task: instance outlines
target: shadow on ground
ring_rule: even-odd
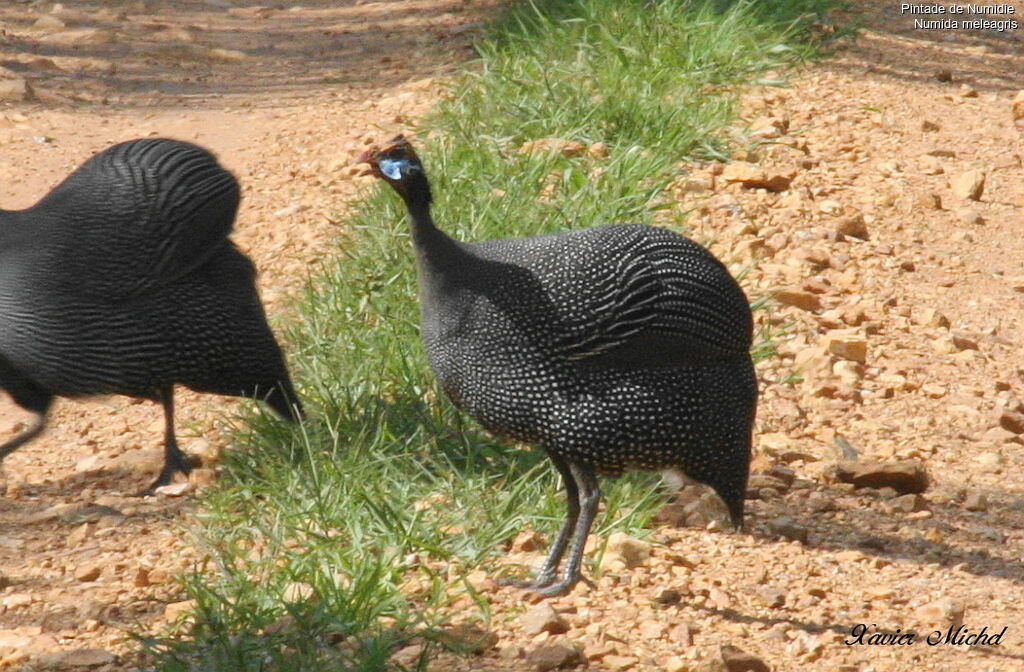
[[[272,8],[256,2],[236,2],[229,8],[216,3],[173,1],[156,3],[83,1],[53,14],[47,7],[12,3],[0,7],[0,65],[28,79],[41,103],[128,105],[148,107],[216,105],[219,97],[271,92],[285,98],[301,98],[317,86],[386,88],[429,75],[425,63],[456,62],[461,58],[437,58],[438,52],[467,52],[475,23],[469,21],[461,3],[412,0],[397,3],[313,0],[294,8]]]
[[[857,28],[867,33],[869,39],[860,39],[849,47],[859,53],[855,65],[843,58],[833,61],[832,67],[839,71],[863,72],[862,60],[868,60],[872,64],[866,70],[910,81],[934,81],[939,77],[948,82],[953,92],[964,83],[980,91],[1018,91],[1024,78],[1024,3],[1016,3],[1016,13],[1005,15],[915,15],[900,12],[900,3],[888,3],[851,3],[847,11],[837,15],[836,22],[844,28]],[[1002,31],[963,29],[952,32],[915,27],[915,19],[924,21],[943,20],[958,20],[1016,21],[1019,27]],[[950,51],[957,53],[959,66],[957,72],[949,72],[946,66]],[[962,3],[937,3],[945,5]]]

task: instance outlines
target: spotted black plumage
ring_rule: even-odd
[[[724,266],[700,245],[667,230],[634,224],[620,224],[525,238],[469,243],[457,242],[436,227],[430,215],[431,191],[420,160],[401,136],[384,149],[370,152],[363,159],[403,197],[410,215],[419,276],[423,340],[432,369],[452,401],[493,432],[543,447],[563,477],[570,512],[536,580],[526,586],[548,595],[564,594],[579,580],[583,547],[601,497],[595,474],[618,475],[626,468],[677,469],[714,488],[727,504],[734,524],[741,526],[757,388],[751,356],[752,320],[747,298]],[[569,559],[559,580],[557,570],[570,543]]]
[[[164,139],[145,139],[118,144],[92,157],[33,207],[19,211],[0,211],[0,388],[8,392],[19,405],[38,414],[38,423],[0,447],[0,459],[41,433],[53,397],[119,393],[162,402],[166,420],[164,468],[153,487],[168,483],[176,472],[188,472],[191,466],[176,445],[173,423],[173,385],[180,384],[202,392],[262,398],[283,416],[297,421],[302,411],[255,289],[253,265],[228,239],[239,202],[238,182],[206,150],[188,143]]]

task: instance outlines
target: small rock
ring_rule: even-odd
[[[412,644],[400,648],[391,655],[389,661],[406,669],[414,669],[417,664],[422,658],[426,647],[422,644]]]
[[[918,459],[888,462],[859,462],[841,461],[834,467],[834,476],[838,481],[852,484],[856,488],[868,487],[877,489],[889,487],[902,494],[923,492],[928,488],[929,479],[923,464]]]
[[[679,623],[670,630],[668,634],[668,640],[682,648],[687,648],[693,645],[692,632],[691,627],[685,623]]]
[[[27,101],[31,101],[35,99],[35,94],[34,90],[27,80],[23,78],[14,78],[12,79],[0,79],[0,101],[20,102]]]
[[[40,633],[25,631],[24,627],[12,630],[0,630],[0,656],[9,651],[23,650],[30,646],[34,637]]]
[[[73,530],[68,535],[65,539],[65,546],[68,548],[76,548],[80,546],[90,534],[92,531],[92,527],[87,522],[79,525]]]
[[[877,585],[868,588],[866,592],[868,597],[873,600],[887,600],[897,593],[892,587],[885,585]]]
[[[969,208],[962,208],[955,211],[954,214],[960,223],[970,226],[979,226],[984,224],[985,220],[977,211]]]
[[[836,230],[843,235],[865,240],[869,239],[869,233],[863,215],[858,214],[845,217],[839,219],[836,226]]]
[[[214,469],[204,468],[196,468],[191,471],[188,476],[188,482],[192,485],[198,488],[205,488],[211,486],[217,482],[217,474]]]
[[[669,588],[659,591],[658,594],[653,598],[653,602],[657,605],[664,606],[672,606],[679,603],[681,601],[682,597],[681,593],[677,590]]]
[[[110,664],[117,660],[116,656],[112,653],[103,649],[77,649],[73,650],[45,654],[37,659],[46,667],[56,668],[79,667],[93,667]]]
[[[977,490],[973,490],[968,492],[963,501],[963,506],[966,510],[979,512],[988,510],[988,499],[986,494]]]
[[[67,25],[60,19],[51,15],[43,15],[32,24],[34,29],[41,30],[63,30]]]
[[[793,519],[787,516],[783,516],[770,520],[767,524],[769,531],[773,534],[792,540],[798,541],[805,544],[808,541],[809,531],[808,527],[797,522]]]
[[[636,631],[642,638],[652,640],[661,639],[664,634],[667,627],[665,623],[655,620],[648,619],[640,622],[636,627]]]
[[[954,194],[960,198],[974,200],[980,200],[984,190],[986,177],[984,172],[980,170],[971,170],[957,176],[951,180],[950,186]]]
[[[189,455],[198,458],[205,467],[210,467],[216,464],[221,458],[223,450],[221,446],[213,443],[203,438],[197,438],[183,447],[183,451]]]
[[[977,341],[970,337],[962,334],[952,334],[951,337],[953,343],[956,348],[961,351],[966,350],[978,350],[979,346]]]
[[[941,312],[931,308],[915,313],[914,320],[915,323],[934,328],[949,328],[951,324],[949,319]]]
[[[498,654],[500,658],[506,660],[517,660],[525,657],[525,650],[519,645],[512,643],[511,643],[500,646]]]
[[[893,507],[898,511],[906,513],[911,513],[927,509],[927,501],[918,494],[913,493],[904,495],[893,498],[892,503]]]
[[[569,668],[585,663],[586,659],[579,648],[559,644],[543,646],[527,653],[526,657],[527,663],[540,672],[544,672],[548,670]]]
[[[462,653],[470,653],[474,655],[481,655],[485,652],[495,647],[499,639],[498,634],[477,625],[466,623],[460,623],[447,628],[437,635],[438,641],[447,649]]]
[[[285,217],[300,213],[309,210],[309,206],[304,204],[296,203],[277,210],[273,213],[275,217]]]
[[[961,97],[966,98],[975,98],[979,96],[977,89],[976,89],[968,84],[964,83],[959,88],[958,92]]]
[[[686,193],[704,193],[713,190],[713,181],[709,178],[690,176],[678,179],[673,185],[674,188]]]
[[[1014,121],[1024,120],[1024,90],[1022,90],[1017,92],[1011,103],[1011,114]]]
[[[545,545],[546,541],[543,536],[535,531],[528,529],[521,531],[513,541],[511,547],[511,552],[520,552],[531,553],[541,550]]]
[[[31,594],[27,593],[9,593],[0,598],[0,606],[2,606],[6,609],[15,609],[32,604],[35,600]]]
[[[863,367],[855,361],[844,360],[836,362],[832,367],[833,373],[843,383],[852,387],[857,385],[863,377]]]
[[[781,304],[795,307],[808,312],[816,312],[822,309],[822,305],[821,300],[818,295],[809,292],[797,290],[782,290],[775,293],[774,298]]]
[[[728,672],[771,672],[767,663],[757,656],[746,652],[736,647],[729,645],[722,645],[720,649],[720,657]]]
[[[685,659],[679,656],[668,656],[660,660],[660,668],[665,672],[689,672],[690,668]]]
[[[941,129],[940,125],[932,121],[928,120],[923,120],[921,123],[921,130],[924,132],[936,132]]]
[[[620,556],[625,562],[627,568],[634,568],[642,565],[650,558],[651,544],[632,537],[622,532],[616,532],[609,536],[607,544],[606,551]]]
[[[771,489],[778,493],[783,493],[788,489],[785,483],[780,479],[771,475],[763,473],[756,473],[749,476],[747,487],[748,498],[756,498],[763,489]]]
[[[570,627],[566,620],[559,615],[550,604],[542,603],[525,612],[521,618],[524,632],[529,635],[536,635],[545,632],[552,634],[561,634],[567,632]]]
[[[74,575],[76,580],[80,582],[92,582],[99,578],[102,572],[102,567],[90,565],[80,567],[76,568]]]
[[[947,83],[952,82],[953,78],[952,72],[948,69],[941,69],[936,72],[934,76],[937,81]]]
[[[637,657],[612,654],[603,657],[601,661],[604,667],[614,672],[621,671],[625,671],[634,668],[638,661]]]
[[[195,489],[195,485],[193,483],[187,482],[173,483],[159,487],[154,490],[155,494],[171,497],[176,497],[181,496]]]
[[[609,149],[607,144],[603,142],[597,142],[590,145],[587,149],[587,154],[593,158],[607,158],[609,155]]]
[[[133,578],[133,585],[136,587],[147,587],[151,585],[150,576],[150,571],[148,568],[138,567]]]
[[[993,452],[986,452],[977,456],[975,459],[979,466],[988,471],[997,471],[1001,469],[1004,463],[1004,458],[999,453]]]
[[[922,157],[920,162],[921,168],[921,172],[925,175],[939,175],[944,173],[944,168],[942,163],[939,158],[927,154]]]
[[[949,598],[945,598],[923,605],[915,610],[915,616],[919,623],[929,629],[936,629],[945,630],[952,626],[955,629],[962,625],[965,609],[961,602]]]
[[[785,605],[786,599],[786,591],[776,587],[767,586],[758,588],[754,594],[757,602],[761,605],[768,608],[773,609],[779,608]]]
[[[867,359],[868,345],[866,337],[860,330],[834,330],[825,334],[822,338],[822,345],[831,353],[843,359],[863,364]]]
[[[817,202],[818,210],[826,214],[837,215],[843,211],[843,205],[838,201],[831,199],[825,199]]]
[[[166,621],[173,623],[177,621],[190,612],[195,608],[195,600],[186,600],[173,603],[168,603],[165,607],[163,616]]]
[[[656,525],[660,525],[672,527],[685,527],[690,512],[687,506],[683,503],[676,501],[671,501],[662,506],[652,517],[652,522]]]
[[[1024,434],[1024,413],[1007,409],[1004,409],[1000,412],[998,420],[999,426],[1006,430],[1015,434]]]
[[[108,45],[117,42],[117,35],[115,31],[107,29],[93,28],[89,29],[69,30],[55,33],[50,36],[54,41],[76,45]]]
[[[749,189],[761,188],[774,192],[780,192],[786,190],[796,175],[795,171],[776,168],[767,168],[755,164],[743,162],[733,162],[724,167],[721,174],[722,179],[727,183],[737,183]]]

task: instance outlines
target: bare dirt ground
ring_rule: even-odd
[[[437,669],[535,670],[578,661],[604,670],[833,670],[847,672],[914,670],[1024,670],[1024,356],[1024,94],[1024,28],[1011,32],[917,30],[895,2],[871,0],[841,18],[864,24],[862,36],[797,75],[791,88],[754,89],[745,101],[746,117],[768,144],[726,166],[698,166],[680,176],[675,196],[692,214],[693,231],[736,267],[760,259],[744,283],[752,295],[777,288],[782,306],[761,320],[791,327],[779,357],[765,363],[747,530],[742,535],[707,531],[708,518],[686,491],[649,546],[633,543],[612,554],[595,590],[582,585],[571,595],[535,605],[479,576],[473,579],[492,601],[494,645],[477,658],[442,659]],[[337,227],[330,213],[359,186],[347,168],[355,146],[403,126],[437,96],[436,79],[466,55],[466,26],[479,18],[457,1],[307,2],[297,9],[257,9],[249,3],[78,3],[61,13],[45,3],[0,6],[1,56],[7,79],[29,77],[35,100],[0,103],[0,199],[6,208],[27,206],[87,156],[115,141],[154,133],[192,139],[211,147],[246,185],[236,239],[254,256],[271,309],[301,282]],[[47,435],[5,461],[6,495],[0,502],[0,669],[43,663],[58,667],[133,670],[123,628],[163,622],[166,602],[178,599],[172,577],[197,557],[180,528],[188,519],[190,498],[132,498],[159,462],[159,409],[112,398],[60,405]],[[220,439],[210,428],[226,402],[190,396],[181,413],[185,449],[213,455]],[[962,624],[964,634],[1005,632],[997,645],[928,644],[923,637]],[[912,645],[869,645],[870,634],[921,633]],[[0,441],[26,418],[0,400]],[[535,565],[543,551],[521,542],[511,560]],[[878,487],[856,487],[849,472],[859,470]],[[857,623],[866,625],[863,643],[847,644]],[[1013,18],[1024,23],[1024,3],[1017,1]]]

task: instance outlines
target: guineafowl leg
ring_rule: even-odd
[[[534,580],[523,581],[515,580],[501,580],[499,585],[512,585],[522,589],[538,590],[547,586],[555,581],[558,568],[578,519],[580,511],[579,489],[567,463],[561,458],[551,455],[552,459],[562,478],[567,497],[568,513],[543,565],[539,570]]]
[[[141,494],[151,494],[159,487],[170,483],[176,473],[188,474],[192,468],[187,456],[178,448],[174,427],[173,387],[167,387],[160,390],[158,395],[163,407],[165,419],[164,465],[156,481],[146,490]]]
[[[47,421],[48,411],[53,399],[53,395],[19,373],[2,357],[0,357],[0,389],[8,392],[16,403],[23,408],[37,415],[37,420],[32,426],[22,433],[0,446],[0,461],[10,454],[36,437],[44,430]]]
[[[537,589],[537,593],[549,597],[563,595],[569,592],[577,582],[582,579],[581,566],[585,544],[597,512],[601,494],[596,476],[592,468],[576,463],[569,463],[570,473],[579,491],[579,512],[574,531],[567,564],[559,581]]]
[[[47,419],[47,415],[45,412],[37,416],[36,422],[26,431],[0,446],[0,461],[2,461],[6,456],[33,439],[37,436],[45,429]]]

